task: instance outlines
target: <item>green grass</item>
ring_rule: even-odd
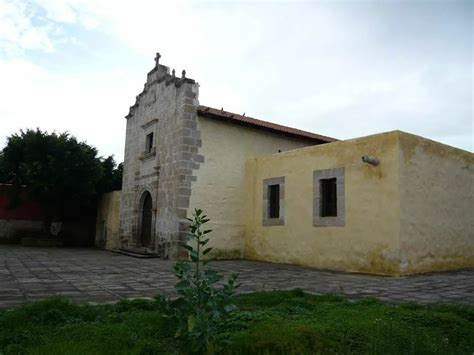
[[[218,341],[222,348],[221,353],[246,354],[309,354],[322,353],[407,354],[472,354],[474,350],[474,306],[440,305],[423,306],[412,303],[389,305],[370,298],[355,301],[332,295],[320,296],[306,294],[299,290],[289,291],[260,292],[236,297],[236,303],[240,308],[220,333]],[[177,353],[181,347],[174,338],[172,326],[161,317],[158,303],[144,300],[125,301],[112,305],[75,305],[63,299],[55,298],[19,307],[10,311],[0,311],[0,354],[140,354]]]

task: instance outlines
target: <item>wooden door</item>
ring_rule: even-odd
[[[142,215],[141,241],[141,247],[149,247],[151,242],[152,224],[152,201],[151,197],[149,193],[147,193],[144,200],[143,204]]]

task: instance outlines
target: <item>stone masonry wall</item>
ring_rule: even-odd
[[[120,231],[122,247],[141,247],[140,238],[143,195],[147,190],[151,195],[153,208],[152,227],[152,248],[166,258],[174,258],[178,256],[178,242],[187,229],[187,216],[192,184],[196,179],[193,173],[205,159],[198,151],[201,144],[200,133],[197,129],[198,85],[194,80],[185,77],[185,70],[180,78],[175,76],[174,69],[171,75],[168,67],[159,64],[159,54],[157,54],[155,67],[148,74],[144,89],[137,97],[127,116],[127,123],[121,208]],[[145,154],[146,136],[150,133],[154,134],[153,150]]]

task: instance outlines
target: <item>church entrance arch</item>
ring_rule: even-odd
[[[152,219],[153,207],[151,194],[146,190],[141,197],[141,222],[140,239],[140,243],[142,247],[150,247],[152,234]]]

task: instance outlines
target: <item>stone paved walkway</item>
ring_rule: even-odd
[[[53,295],[65,296],[79,302],[109,302],[124,298],[151,297],[159,293],[173,295],[175,280],[171,262],[157,259],[138,259],[101,250],[87,249],[47,249],[0,245],[0,308],[12,307],[24,302],[41,299]],[[264,290],[300,288],[315,293],[341,293],[352,297],[373,295],[384,301],[402,301],[407,300],[426,303],[434,302],[474,304],[474,270],[469,270],[394,278],[388,277],[322,271],[295,266],[249,261],[219,261],[211,264],[213,269],[225,272],[240,272],[241,292]]]

